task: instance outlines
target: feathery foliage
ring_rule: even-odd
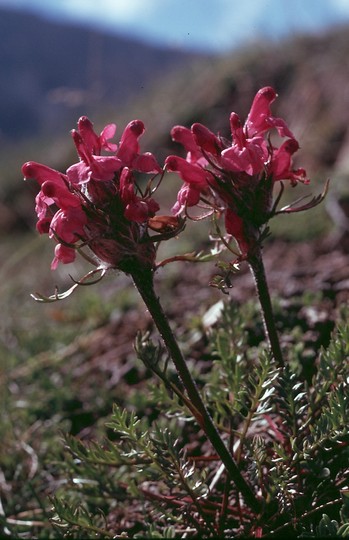
[[[55,511],[52,521],[56,528],[63,528],[70,538],[91,538],[96,534],[106,538],[124,533],[149,537],[216,536],[251,536],[259,531],[264,535],[277,534],[315,537],[327,535],[345,536],[349,530],[349,492],[348,487],[349,437],[347,424],[349,399],[348,384],[349,371],[348,354],[349,326],[340,324],[327,350],[320,351],[316,371],[311,384],[301,378],[300,369],[276,368],[273,359],[264,349],[263,343],[251,353],[239,313],[232,304],[227,303],[218,322],[210,332],[212,370],[204,370],[199,377],[205,400],[240,468],[264,502],[263,510],[258,516],[246,507],[209,445],[203,441],[179,393],[160,390],[166,387],[178,388],[164,354],[150,339],[149,335],[137,336],[137,351],[150,366],[149,352],[153,351],[153,368],[159,382],[149,379],[149,406],[158,412],[153,422],[148,416],[139,417],[135,410],[126,410],[115,405],[107,423],[104,441],[83,442],[71,436],[66,439],[64,467],[60,474],[64,478],[53,500]],[[128,516],[128,504],[137,499],[140,515]]]

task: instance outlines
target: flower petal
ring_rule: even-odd
[[[182,179],[186,182],[195,184],[203,187],[207,187],[207,182],[211,175],[211,174],[200,166],[193,163],[189,163],[183,158],[172,155],[166,158],[165,163],[166,169],[171,172],[177,172]]]
[[[55,256],[51,264],[51,269],[55,271],[60,261],[64,264],[68,264],[74,262],[76,255],[75,249],[58,243],[55,248]]]
[[[126,127],[122,135],[117,153],[118,158],[122,161],[125,166],[131,166],[134,159],[139,153],[139,145],[138,140],[140,136],[144,133],[145,129],[143,122],[139,120],[134,120],[129,123]]]
[[[48,180],[55,183],[60,185],[64,185],[65,180],[68,178],[63,174],[47,166],[33,161],[30,161],[25,163],[22,167],[22,173],[26,179],[34,179],[41,185]]]

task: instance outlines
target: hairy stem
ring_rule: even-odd
[[[259,501],[246,481],[243,477],[231,454],[222,439],[201,397],[195,382],[192,377],[160,302],[154,290],[152,271],[142,268],[137,269],[135,267],[130,273],[133,279],[134,283],[149,311],[165,344],[171,358],[174,363],[180,378],[189,398],[197,412],[196,419],[224,464],[228,473],[239,491],[241,492],[250,508],[256,512],[260,510],[261,506]]]
[[[273,312],[270,295],[267,281],[260,246],[254,250],[253,254],[248,257],[250,268],[255,280],[256,288],[262,310],[265,332],[267,337],[274,357],[279,367],[284,367],[284,362],[281,349]]]

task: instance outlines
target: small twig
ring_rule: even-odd
[[[334,505],[337,505],[342,503],[344,501],[340,498],[338,498],[323,504],[310,510],[306,512],[301,515],[298,521],[304,520],[306,518],[320,511],[322,511]],[[290,521],[292,522],[287,522],[273,530],[268,533],[268,536],[273,536],[280,533],[283,529],[287,528],[295,524],[295,520]]]

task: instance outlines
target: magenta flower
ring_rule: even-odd
[[[40,190],[36,198],[37,229],[41,234],[46,233],[57,241],[51,268],[55,270],[60,262],[66,264],[74,261],[77,249],[88,246],[102,266],[125,269],[135,259],[140,260],[149,267],[153,267],[155,256],[155,247],[148,233],[149,219],[156,228],[156,214],[160,207],[150,195],[150,188],[146,189],[145,193],[141,193],[135,181],[135,171],[154,175],[162,171],[151,153],[140,154],[139,139],[144,132],[144,125],[139,119],[128,124],[123,133],[119,145],[109,141],[115,135],[115,124],[108,124],[99,135],[96,134],[88,117],[81,117],[78,122],[78,129],[71,132],[80,160],[62,173],[36,162],[26,162],[21,169],[26,179],[34,179],[39,183]],[[157,231],[162,231],[162,225],[158,225]]]
[[[282,118],[273,117],[270,106],[277,96],[272,87],[264,87],[256,94],[245,123],[241,122],[239,117],[234,111],[230,116],[231,142],[226,141],[222,136],[216,135],[203,125],[198,123],[193,124],[190,130],[182,126],[175,126],[171,132],[173,140],[182,144],[187,152],[186,159],[174,155],[168,156],[165,163],[168,171],[177,173],[185,183],[179,191],[176,203],[172,211],[176,215],[187,212],[187,207],[210,204],[212,210],[225,214],[226,231],[238,241],[242,257],[246,257],[256,241],[260,227],[270,219],[273,211],[273,200],[272,193],[275,182],[287,180],[294,186],[299,182],[308,183],[305,169],[292,169],[292,157],[300,146]],[[286,139],[279,148],[270,141],[271,131],[276,131],[279,137]]]

